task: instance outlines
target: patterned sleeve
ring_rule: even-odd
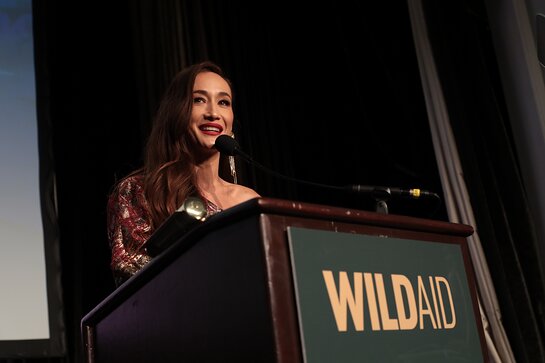
[[[137,177],[129,177],[120,182],[114,192],[110,195],[107,205],[107,228],[108,238],[111,250],[111,267],[116,285],[117,287],[137,272],[152,259],[142,247],[152,233],[142,186]]]

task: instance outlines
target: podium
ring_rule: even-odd
[[[183,235],[169,234],[168,247],[85,316],[81,322],[85,358],[87,363],[132,362],[283,362],[486,362],[488,357],[480,318],[473,270],[467,247],[467,237],[474,233],[471,226],[405,216],[392,215],[270,198],[256,198],[215,215]]]

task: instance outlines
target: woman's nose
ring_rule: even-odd
[[[216,106],[210,103],[209,103],[206,111],[206,115],[204,115],[208,118],[215,119],[219,117],[219,115],[216,111]]]

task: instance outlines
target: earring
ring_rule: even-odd
[[[233,179],[233,183],[238,185],[237,181],[236,168],[235,163],[235,159],[233,155],[231,155],[228,157],[229,161],[230,172]],[[234,134],[232,134],[231,137],[234,138]]]

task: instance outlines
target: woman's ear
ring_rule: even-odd
[[[240,122],[239,122],[238,118],[236,118],[233,120],[231,134],[232,132],[232,137],[234,137],[235,133],[239,131],[240,126]]]

